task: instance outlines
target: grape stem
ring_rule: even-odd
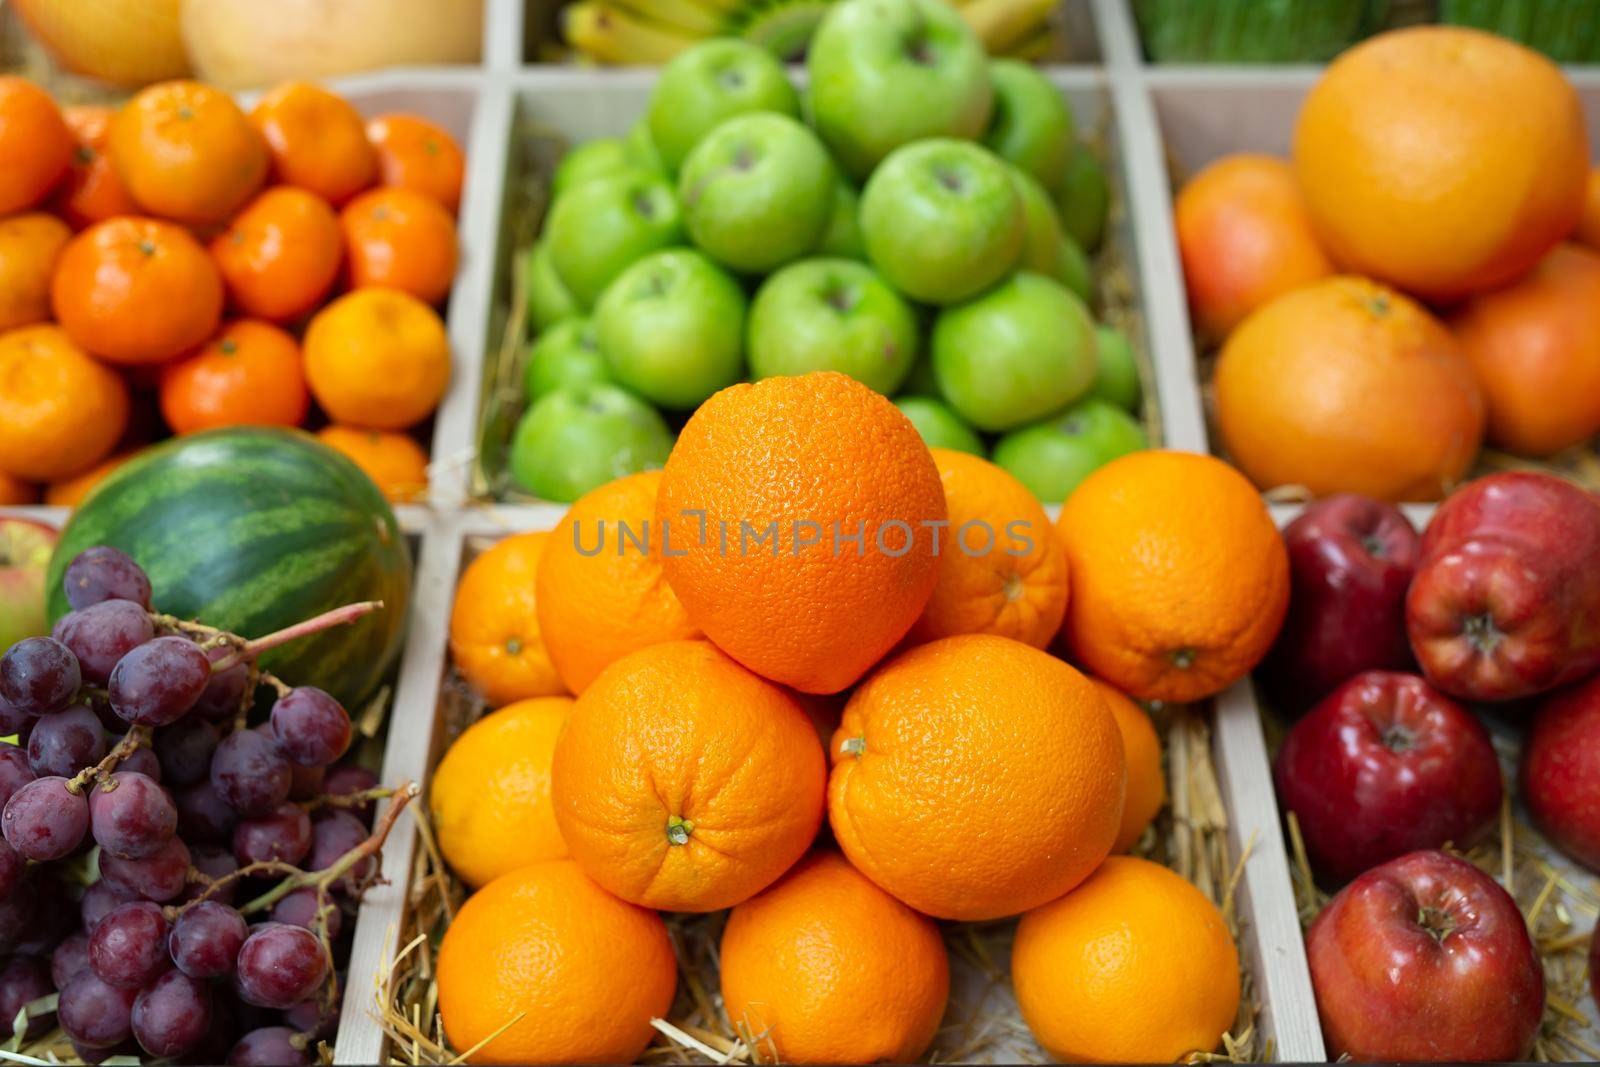
[[[213,674],[221,673],[243,662],[252,661],[264,653],[290,641],[341,625],[347,624],[383,607],[383,601],[367,601],[344,605],[261,637],[246,641],[227,655],[211,664]]]
[[[301,807],[309,813],[327,807],[342,809],[352,809],[359,808],[374,801],[394,796],[395,790],[380,786],[349,794],[337,794],[325,793],[300,803]]]
[[[149,744],[152,736],[151,728],[143,725],[133,725],[124,736],[98,764],[83,769],[67,783],[65,788],[74,795],[80,795],[84,787],[94,782],[104,781],[122,761],[139,748]]]

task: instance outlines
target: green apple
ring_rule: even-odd
[[[639,169],[666,175],[667,169],[661,154],[652,137],[647,118],[641,118],[630,129],[623,139],[627,160]]]
[[[717,391],[740,380],[743,370],[743,339],[746,297],[735,279],[697,250],[675,249],[651,254],[623,271],[596,306],[594,321],[600,348],[615,379],[644,398],[668,409],[691,409]]]
[[[566,318],[583,315],[583,310],[554,269],[551,259],[548,240],[540,240],[524,250],[521,266],[523,283],[526,288],[530,317],[536,330],[541,331]]]
[[[716,38],[702,42],[675,57],[664,67],[651,95],[647,113],[650,134],[668,173],[676,173],[698,142],[727,118],[746,113],[764,111],[796,116],[799,112],[798,96],[778,58],[760,46],[735,38]]]
[[[1060,261],[1060,246],[1063,233],[1055,207],[1043,186],[1027,172],[1016,166],[1007,165],[1022,205],[1025,227],[1025,238],[1018,268],[1055,277]]]
[[[632,160],[627,146],[622,140],[614,138],[602,138],[578,145],[564,155],[555,169],[551,182],[551,197],[557,198],[567,191],[595,179],[627,171],[637,165]]]
[[[592,308],[604,290],[626,267],[652,252],[683,243],[684,235],[680,209],[672,186],[662,177],[636,170],[604,178],[576,188],[555,203],[548,218],[544,240],[549,243],[551,262],[555,271],[581,308]]]
[[[1131,344],[1124,333],[1112,327],[1102,325],[1097,328],[1097,372],[1090,394],[1129,412],[1137,413],[1141,404],[1142,388],[1138,364]]]
[[[1096,372],[1094,325],[1082,301],[1053,279],[1029,272],[1020,272],[972,301],[942,310],[934,325],[931,345],[941,394],[964,419],[983,431],[1004,431],[1057,412],[1088,392]]]
[[[1032,64],[1016,59],[1001,59],[991,63],[990,72],[994,87],[994,113],[984,141],[997,154],[1030,174],[1047,188],[1057,188],[1065,173],[1068,159],[1076,138],[1075,122],[1071,109],[1062,93]]]
[[[907,395],[915,395],[937,397],[939,393],[937,378],[934,372],[931,352],[925,348],[915,361],[902,386],[902,392]]]
[[[900,387],[917,355],[918,333],[915,312],[870,266],[850,259],[811,259],[792,264],[770,277],[758,291],[751,306],[748,329],[748,349],[751,372],[756,379],[828,370],[841,372],[887,396]]]
[[[564,320],[541,332],[529,349],[524,377],[526,396],[530,402],[562,386],[614,382],[609,367],[599,349],[596,333],[591,318],[573,317]]]
[[[1148,447],[1143,428],[1123,410],[1103,400],[1089,397],[1058,415],[1011,432],[997,442],[991,459],[1020,480],[1045,503],[1063,503],[1083,479],[1101,466],[1122,455]]]
[[[1087,304],[1093,301],[1093,283],[1092,268],[1087,256],[1071,237],[1063,234],[1058,246],[1058,261],[1053,276]]]
[[[829,219],[815,250],[818,255],[864,260],[866,257],[859,224],[859,194],[849,181],[842,178],[835,185]]]
[[[845,0],[832,6],[812,40],[808,55],[810,110],[814,126],[847,173],[861,181],[896,148],[929,137],[980,138],[989,124],[994,94],[984,47],[959,13],[943,0]]]
[[[825,148],[810,130],[793,117],[770,112],[757,112],[732,117],[707,134],[684,160],[679,179],[679,197],[687,230],[694,243],[718,262],[743,273],[767,273],[815,249],[831,218],[838,177]]]
[[[1064,231],[1086,252],[1097,249],[1102,238],[1109,205],[1109,184],[1104,168],[1097,155],[1083,143],[1076,144],[1068,158],[1065,174],[1056,189],[1056,200]]]
[[[916,428],[926,445],[931,448],[946,448],[981,456],[985,455],[983,443],[976,433],[942,400],[927,395],[907,395],[896,399],[894,403]]]
[[[616,478],[663,466],[674,442],[671,431],[659,413],[639,398],[614,384],[595,383],[557,388],[536,401],[524,414],[515,431],[509,460],[514,481],[525,491],[546,500],[567,503]]]
[[[963,301],[990,287],[1014,268],[1027,239],[1024,210],[1008,165],[977,144],[949,139],[930,139],[895,150],[874,173],[862,193],[860,215],[863,240],[871,262],[897,289],[916,300],[943,305]]]

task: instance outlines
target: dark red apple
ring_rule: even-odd
[[[1523,747],[1520,767],[1521,795],[1533,820],[1556,846],[1583,865],[1600,873],[1600,674],[1549,696],[1539,705]]]
[[[1305,710],[1347,679],[1365,670],[1404,670],[1413,664],[1405,627],[1405,599],[1420,553],[1420,539],[1408,519],[1391,504],[1355,494],[1339,494],[1312,503],[1283,530],[1291,567],[1291,597],[1285,622],[1260,674],[1277,707],[1295,713]]]
[[[1469,862],[1436,850],[1408,854],[1365,873],[1334,897],[1314,921],[1307,935],[1308,961],[1329,1056],[1364,1061],[1515,1061],[1527,1058],[1541,1023],[1545,996],[1543,969],[1517,904],[1497,882]]]
[[[1429,682],[1454,696],[1473,701],[1504,701],[1538,694],[1584,677],[1600,666],[1600,500],[1582,488],[1550,474],[1513,471],[1482,478],[1457,491],[1439,507],[1423,536],[1421,561],[1407,598],[1407,627],[1413,650]]]
[[[1337,688],[1291,729],[1278,752],[1273,774],[1282,806],[1295,814],[1313,867],[1319,878],[1338,885],[1379,864],[1418,849],[1468,845],[1495,823],[1504,793],[1499,764],[1486,729],[1469,711],[1415,675],[1373,670],[1359,675]]]

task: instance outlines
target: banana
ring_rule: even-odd
[[[616,7],[594,0],[586,0],[565,9],[563,17],[563,35],[570,46],[603,63],[630,65],[652,65],[664,63],[696,43],[700,38],[671,30],[661,25],[644,21]]]
[[[728,31],[726,16],[693,0],[608,0],[610,5],[628,12],[640,22],[660,24],[662,28],[688,36],[697,37],[717,36]]]
[[[1055,6],[1055,0],[972,0],[959,9],[962,15],[991,54],[1000,54],[1024,42],[1034,30],[1044,23]]]

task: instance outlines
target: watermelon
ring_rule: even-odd
[[[290,684],[321,686],[350,707],[372,694],[398,655],[410,596],[412,565],[409,549],[389,505],[375,485],[351,461],[301,431],[272,428],[228,428],[175,439],[152,448],[105,479],[71,517],[52,556],[47,581],[51,622],[70,610],[62,581],[66,566],[81,550],[104,543],[129,553],[150,575],[155,610],[254,638],[347,603],[381,599],[385,607],[353,623],[296,640],[262,656],[261,665]]]

